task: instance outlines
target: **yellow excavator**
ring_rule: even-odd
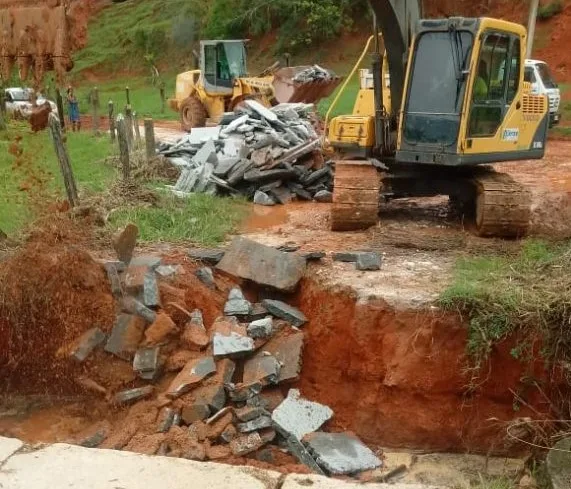
[[[378,223],[379,202],[384,199],[446,195],[474,220],[476,232],[481,236],[520,237],[528,231],[530,216],[530,193],[509,176],[495,171],[488,165],[498,162],[539,159],[544,156],[549,118],[549,105],[546,96],[532,94],[530,83],[524,82],[524,67],[527,33],[523,26],[498,19],[476,18],[421,19],[419,2],[415,0],[369,0],[375,19],[375,48],[370,79],[365,72],[353,114],[332,119],[327,138],[341,156],[335,163],[335,184],[331,221],[332,229],[337,231],[364,229]],[[381,34],[384,45],[384,55],[379,40]]]
[[[180,114],[181,125],[184,130],[189,131],[193,128],[205,126],[209,119],[212,123],[218,123],[226,111],[232,111],[246,100],[253,99],[268,107],[278,103],[292,102],[315,103],[321,99],[330,95],[340,83],[341,79],[328,71],[317,67],[303,66],[279,68],[279,62],[256,77],[248,75],[246,40],[206,40],[200,42],[200,68],[177,75],[175,96],[169,100],[169,106]],[[318,76],[304,76],[304,72],[316,72]]]

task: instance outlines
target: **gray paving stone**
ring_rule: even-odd
[[[235,287],[230,290],[229,294],[228,299],[224,307],[224,314],[228,316],[245,316],[249,314],[251,310],[251,304],[244,296],[240,288],[239,287]]]
[[[272,427],[272,421],[271,417],[267,415],[263,415],[250,421],[238,424],[237,428],[240,433],[248,433],[266,428]]]
[[[117,319],[110,336],[105,346],[105,351],[115,355],[124,360],[131,361],[133,358],[143,337],[144,331],[144,325],[143,320],[133,315],[125,314],[120,314]]]
[[[138,388],[126,390],[118,393],[114,396],[114,400],[116,404],[121,405],[134,403],[151,396],[153,394],[154,390],[153,386],[147,386]]]
[[[382,262],[382,258],[378,253],[372,252],[363,252],[358,255],[356,263],[356,269],[360,271],[377,271],[381,269]]]
[[[100,328],[95,327],[85,332],[75,343],[70,353],[75,360],[82,362],[86,360],[93,350],[104,343],[106,339],[106,336]]]
[[[144,280],[143,293],[143,301],[144,305],[150,308],[155,308],[161,305],[159,288],[157,279],[154,271],[150,271],[145,274]]]
[[[225,254],[225,251],[217,248],[212,249],[200,248],[194,248],[189,250],[188,255],[191,258],[195,260],[204,262],[209,264],[214,265],[218,264],[223,258]]]
[[[267,317],[259,320],[253,321],[248,325],[247,330],[249,336],[255,339],[266,338],[270,337],[273,333],[273,321],[271,317]]]
[[[303,326],[308,320],[306,316],[298,309],[283,302],[277,300],[265,299],[262,303],[267,310],[273,315],[281,319],[288,321],[292,326],[299,327]]]
[[[214,276],[212,269],[208,267],[203,267],[195,271],[196,277],[205,285],[211,289],[215,289],[216,287]]]
[[[246,361],[244,365],[243,381],[246,383],[260,382],[265,386],[278,383],[281,366],[277,359],[267,352],[260,352],[254,357]]]

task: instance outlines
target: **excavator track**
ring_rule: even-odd
[[[485,170],[471,179],[476,191],[475,202],[475,222],[478,235],[488,237],[516,238],[525,236],[529,230],[531,211],[531,194],[526,188],[517,182],[509,175],[491,170]]]
[[[335,172],[333,202],[331,213],[331,230],[336,231],[349,231],[366,229],[373,226],[378,222],[379,200],[381,185],[381,176],[375,167],[367,161],[346,160],[336,162]]]

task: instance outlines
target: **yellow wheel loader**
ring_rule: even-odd
[[[169,99],[169,106],[180,114],[182,129],[189,131],[195,127],[203,127],[209,119],[213,124],[219,122],[225,112],[232,111],[245,100],[254,99],[268,107],[276,103],[293,102],[315,103],[333,92],[340,82],[340,78],[331,74],[320,79],[303,80],[298,76],[312,67],[303,66],[278,69],[274,68],[268,70],[260,76],[252,77],[248,75],[247,63],[246,40],[212,40],[200,42],[200,69],[178,74],[176,81],[176,90],[174,98]]]
[[[487,165],[498,162],[539,159],[544,156],[549,118],[547,97],[532,93],[530,84],[524,81],[525,52],[528,35],[524,26],[492,18],[475,18],[421,19],[418,0],[369,0],[375,19],[375,49],[372,66],[372,79],[363,84],[353,114],[332,119],[327,138],[342,156],[335,164],[335,185],[331,221],[333,230],[352,230],[370,227],[378,222],[379,203],[384,199],[447,195],[474,221],[477,233],[483,236],[518,237],[527,234],[530,217],[530,193],[507,175],[495,171]],[[386,53],[381,54],[379,39],[381,33]]]

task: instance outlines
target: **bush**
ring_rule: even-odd
[[[555,16],[559,14],[563,11],[564,6],[562,0],[554,0],[546,5],[540,6],[538,12],[538,18],[542,20],[546,20]]]

